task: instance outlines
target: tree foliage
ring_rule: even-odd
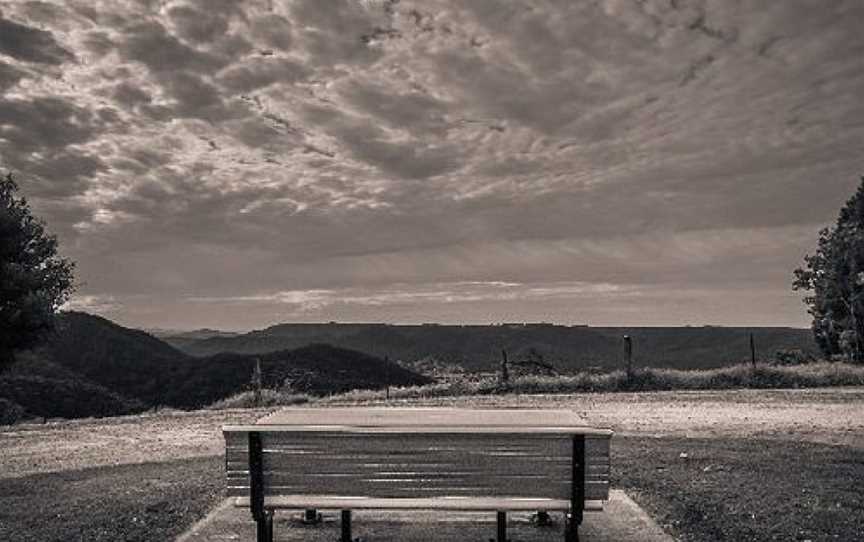
[[[812,327],[816,341],[823,353],[830,358],[840,356],[857,361],[864,361],[864,177],[855,194],[846,203],[840,212],[835,225],[820,230],[816,253],[805,257],[803,267],[794,270],[793,289],[809,292],[804,300],[813,318]]]
[[[33,348],[53,326],[55,313],[67,299],[73,288],[73,263],[57,255],[57,239],[46,231],[44,222],[33,216],[26,200],[17,195],[18,187],[11,174],[7,173],[4,177],[0,177],[0,369],[12,362],[15,349]]]

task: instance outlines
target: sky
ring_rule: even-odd
[[[815,246],[819,229],[830,223],[864,176],[864,3],[859,0],[563,0],[379,1],[365,0],[122,0],[0,1],[0,168],[13,172],[33,209],[59,238],[62,253],[77,263],[78,289],[68,308],[100,314],[125,325],[183,329],[206,327],[246,330],[281,322],[351,321],[477,323],[537,321],[599,325],[809,325],[806,308],[791,287],[792,271]]]

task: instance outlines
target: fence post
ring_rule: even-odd
[[[262,376],[261,359],[256,357],[256,363],[253,371],[252,380],[252,384],[254,392],[254,402],[256,407],[260,407],[262,399],[262,388],[263,380]]]
[[[502,348],[501,376],[501,382],[504,387],[508,386],[509,382],[508,362],[506,350]]]
[[[390,391],[389,368],[389,356],[385,355],[384,359],[385,363],[385,368],[384,366],[385,374],[385,397],[388,402],[390,398]]]
[[[628,381],[632,380],[633,373],[632,362],[632,338],[628,335],[624,335],[623,337],[627,359],[627,375]]]
[[[752,367],[755,371],[757,362],[754,335],[752,331],[749,334],[749,341],[751,356],[751,361]]]

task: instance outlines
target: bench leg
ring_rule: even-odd
[[[534,519],[536,527],[544,527],[551,526],[553,523],[550,515],[547,511],[543,510],[539,510],[536,514]]]
[[[273,542],[273,510],[265,510],[262,516],[256,519],[257,529],[257,542]]]
[[[497,542],[507,542],[507,519],[505,511],[497,511]]]
[[[305,509],[303,518],[302,522],[306,525],[317,525],[322,523],[322,515],[315,509]]]
[[[581,514],[575,514],[571,512],[566,514],[565,538],[565,542],[579,542],[579,536],[578,531],[581,520]]]
[[[352,542],[351,510],[341,510],[341,537],[340,542]]]

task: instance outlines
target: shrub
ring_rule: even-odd
[[[465,378],[429,385],[390,389],[390,400],[418,399],[455,396],[513,393],[518,394],[562,394],[566,393],[687,390],[713,390],[751,388],[761,389],[864,385],[864,367],[842,363],[819,362],[803,365],[781,366],[759,365],[754,369],[749,363],[709,370],[683,370],[646,368],[634,370],[630,378],[624,370],[605,373],[580,373],[573,375],[551,376],[530,375],[513,378],[505,388],[496,378],[489,376],[472,380]],[[322,401],[332,403],[385,401],[385,391],[375,390],[355,390],[342,394],[330,396]]]
[[[25,415],[25,411],[23,407],[13,402],[6,399],[0,398],[0,425],[12,425],[23,419]]]
[[[260,403],[256,403],[256,393],[253,391],[247,391],[236,394],[218,401],[208,406],[207,409],[214,410],[241,408],[272,407],[275,406],[289,406],[307,403],[310,399],[308,395],[280,391],[269,389],[262,389],[260,393]]]
[[[811,354],[799,349],[784,349],[776,351],[774,358],[773,364],[778,365],[796,365],[817,362],[816,358]]]

